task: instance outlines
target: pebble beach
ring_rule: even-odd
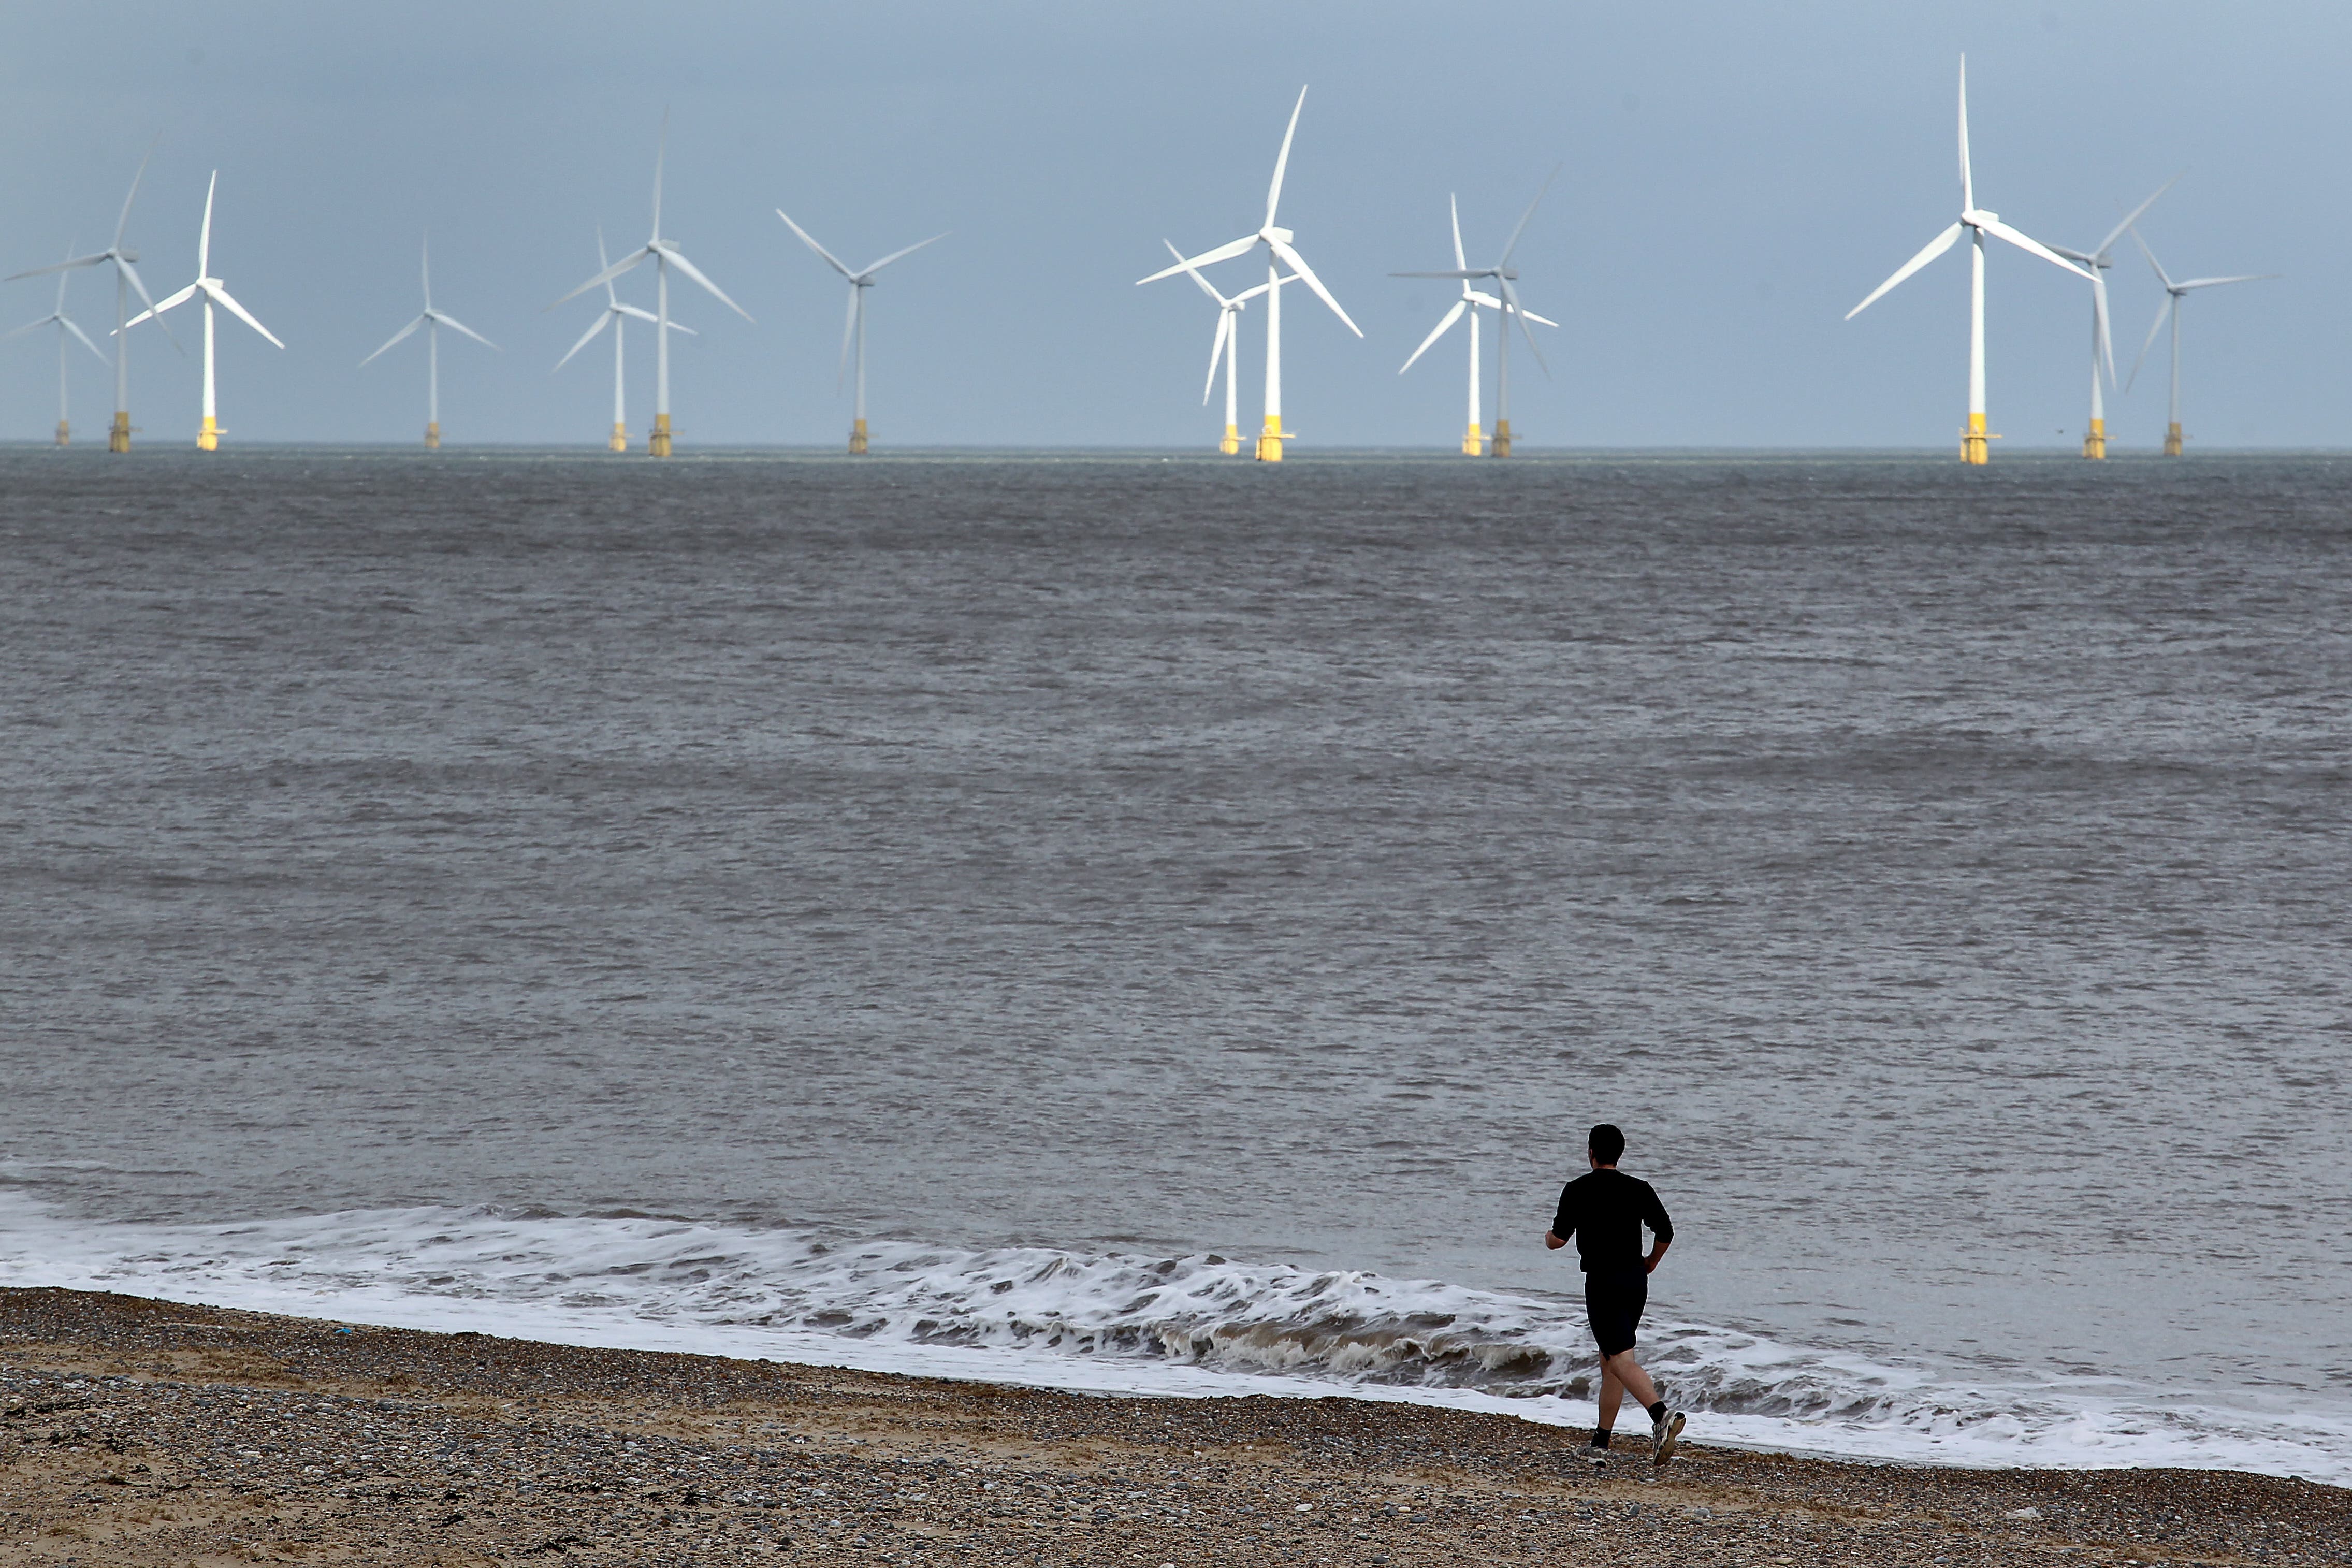
[[[0,1290],[0,1562],[196,1568],[258,1562],[459,1565],[526,1559],[635,1567],[751,1563],[1431,1565],[1495,1563],[1795,1564],[2311,1563],[2352,1562],[2352,1491],[2293,1479],[2189,1470],[1978,1470],[1840,1462],[1710,1447],[1701,1419],[1675,1463],[1660,1471],[1634,1452],[1595,1470],[1560,1430],[1497,1416],[1346,1399],[1100,1397],[796,1365],[337,1324],[75,1290]]]

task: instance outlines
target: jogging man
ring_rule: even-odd
[[[1586,1279],[1587,1314],[1601,1357],[1597,1420],[1588,1453],[1596,1465],[1602,1463],[1623,1393],[1630,1392],[1652,1417],[1653,1462],[1663,1467],[1673,1456],[1686,1418],[1669,1410],[1651,1379],[1633,1357],[1638,1323],[1646,1304],[1648,1274],[1656,1268],[1673,1239],[1672,1223],[1651,1184],[1617,1171],[1626,1140],[1617,1126],[1601,1123],[1589,1134],[1589,1172],[1566,1184],[1545,1247],[1557,1250],[1574,1237]],[[1646,1225],[1654,1239],[1645,1257],[1641,1249],[1641,1229]]]

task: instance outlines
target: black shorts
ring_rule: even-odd
[[[1590,1323],[1603,1359],[1634,1348],[1638,1323],[1646,1305],[1647,1271],[1637,1266],[1630,1270],[1589,1273],[1586,1278],[1586,1300]]]

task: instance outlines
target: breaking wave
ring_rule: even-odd
[[[0,1283],[99,1289],[309,1316],[638,1348],[684,1350],[1039,1385],[1151,1394],[1333,1394],[1499,1410],[1562,1426],[1588,1419],[1592,1361],[1580,1305],[1563,1298],[1195,1255],[1160,1258],[1031,1247],[967,1250],[620,1214],[588,1215],[438,1207],[353,1212],[240,1224],[167,1226],[68,1222],[22,1194],[0,1194]],[[1719,1437],[1754,1445],[1872,1458],[1970,1464],[2239,1468],[2352,1483],[2352,1411],[2222,1405],[2207,1391],[2170,1393],[2109,1379],[2050,1377],[2032,1381],[1792,1346],[1720,1326],[1655,1321],[1644,1330],[1644,1364]]]

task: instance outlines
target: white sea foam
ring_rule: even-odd
[[[1558,1298],[1475,1290],[1435,1281],[1234,1262],[1210,1255],[1160,1258],[1023,1247],[974,1251],[635,1216],[562,1216],[441,1208],[366,1211],[231,1225],[167,1226],[68,1222],[20,1194],[0,1194],[0,1283],[94,1289],[383,1325],[485,1331],[570,1343],[698,1352],[1087,1391],[1171,1395],[1345,1395],[1502,1412],[1552,1426],[1587,1422],[1591,1360],[1580,1307]],[[2007,1381],[1782,1344],[1723,1327],[1662,1321],[1645,1331],[1646,1360],[1709,1437],[1750,1445],[1885,1459],[1979,1465],[2229,1467],[2352,1484],[2352,1409],[2263,1407],[2089,1378]]]

